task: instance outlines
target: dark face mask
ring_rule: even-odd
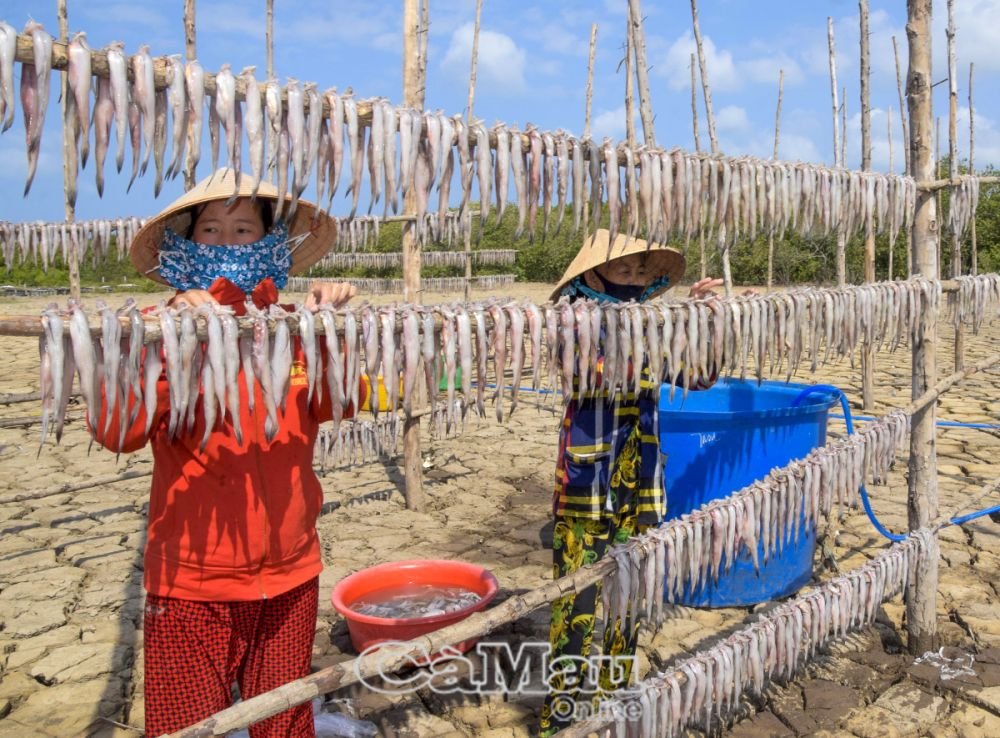
[[[645,285],[624,285],[611,282],[605,277],[600,278],[604,286],[604,292],[609,296],[620,301],[625,302],[632,300],[639,301],[647,288]]]

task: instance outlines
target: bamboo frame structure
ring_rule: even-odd
[[[947,0],[947,24],[946,28],[949,92],[949,125],[948,129],[949,145],[949,179],[958,178],[957,145],[957,74],[955,48],[954,0]],[[953,227],[951,231],[951,277],[956,278],[962,275],[961,234]],[[954,371],[961,370],[964,362],[965,340],[963,324],[959,321],[955,323],[954,346]],[[952,198],[949,207],[954,207],[954,202]]]
[[[773,159],[777,161],[779,153],[780,131],[780,122],[783,94],[783,83],[784,73],[782,67],[779,71],[778,97],[775,118],[775,131],[774,140]],[[767,278],[767,290],[771,291],[773,284],[774,239],[774,233],[773,229],[769,229],[768,234],[768,255]]]
[[[655,130],[646,54],[646,45],[644,33],[644,24],[639,0],[628,0],[628,6],[629,34],[633,49],[636,68],[636,75],[639,92],[639,103],[645,146],[656,147]]]
[[[871,171],[871,154],[872,148],[871,133],[870,86],[870,45],[868,0],[859,0],[860,32],[860,79],[861,125],[861,170]],[[862,406],[865,411],[871,411],[874,407],[874,376],[875,360],[873,347],[866,344],[861,352],[862,394]],[[875,238],[874,227],[869,217],[866,227],[864,247],[864,281],[875,282]]]
[[[61,77],[61,95],[63,151],[67,153],[63,158],[64,208],[66,222],[73,222],[75,218],[76,180],[77,170],[75,138],[78,134],[78,120],[76,115],[74,98],[69,82],[68,72],[62,72]],[[75,299],[80,299],[81,289],[79,267],[79,249],[74,238],[73,243],[67,252],[68,272],[70,295]],[[64,43],[68,43],[68,22],[66,0],[57,0],[57,13],[59,29],[59,40]]]

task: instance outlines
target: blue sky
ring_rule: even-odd
[[[825,19],[831,15],[835,23],[839,85],[847,87],[849,166],[860,165],[858,5],[854,0],[700,0],[699,19],[707,54],[720,147],[725,154],[772,155],[778,71],[785,70],[780,157],[832,164],[831,102]],[[593,137],[625,138],[624,71],[615,71],[623,54],[626,0],[484,0],[474,115],[486,120],[582,133],[590,23],[599,24],[593,104]],[[275,65],[278,76],[318,82],[319,87],[353,88],[357,98],[384,96],[397,103],[401,101],[401,0],[275,0]],[[682,0],[643,0],[657,141],[662,146],[693,150],[688,55],[694,50],[689,3]],[[957,4],[960,157],[968,156],[968,63],[975,62],[976,166],[1000,162],[1000,105],[995,94],[1000,65],[993,33],[1000,25],[1000,0],[961,0]],[[146,42],[154,56],[183,52],[182,0],[68,0],[70,30],[84,30],[95,50],[114,40],[124,40],[129,55]],[[22,117],[0,140],[0,220],[60,220],[63,214],[61,139],[54,83],[38,170],[30,195],[22,199],[26,162]],[[462,113],[466,106],[475,0],[432,0],[426,108]],[[209,72],[229,61],[235,70],[255,63],[259,80],[265,78],[264,1],[197,0],[198,58]],[[894,171],[902,170],[902,147],[891,38],[895,34],[906,74],[905,0],[871,0],[873,167],[888,169],[887,108],[892,107]],[[92,163],[80,174],[77,219],[153,214],[182,193],[182,178],[166,183],[158,200],[153,198],[152,166],[126,195],[127,177],[116,175],[109,155],[104,198],[97,198]],[[20,31],[31,16],[56,35],[55,1],[0,0],[0,17]],[[945,2],[935,2],[934,77],[946,80]],[[947,152],[947,83],[935,88],[935,114],[941,116],[942,152]],[[702,147],[708,149],[707,127],[699,89],[699,124]],[[342,186],[333,213],[346,213]],[[208,175],[207,157],[203,157],[198,174]]]

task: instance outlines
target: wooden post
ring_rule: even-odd
[[[709,81],[698,20],[697,0],[691,0],[693,33],[695,38],[701,81],[706,111],[707,122],[712,154],[718,154],[718,146]]]
[[[947,24],[946,29],[949,89],[949,170],[948,177],[953,180],[958,176],[957,129],[957,76],[955,42],[954,0],[947,0]],[[957,279],[962,273],[961,244],[962,233],[951,227],[951,279]],[[960,320],[955,324],[954,347],[954,371],[960,371],[964,364],[964,328]],[[950,200],[949,209],[954,207],[954,195]]]
[[[585,117],[583,129],[583,141],[589,140],[591,135],[591,120],[594,64],[595,60],[597,29],[597,24],[593,23],[591,28],[585,101]],[[589,233],[589,197],[584,200],[583,215],[583,234]],[[599,221],[601,215],[597,214]]]
[[[404,105],[416,110],[423,110],[425,81],[422,72],[426,64],[426,48],[419,34],[428,32],[425,17],[422,23],[418,14],[418,0],[404,0],[403,25],[403,89]],[[420,419],[411,417],[405,420],[403,434],[406,509],[422,511],[426,508],[422,483],[422,468],[420,448]],[[421,253],[420,245],[416,238],[416,221],[412,220],[406,222],[403,228],[402,243],[403,301],[419,305],[421,298],[420,287]],[[404,214],[411,215],[416,214],[416,194],[412,189],[404,200]],[[426,12],[429,0],[422,0]]]
[[[844,166],[841,156],[839,120],[840,107],[838,101],[838,88],[837,83],[834,33],[832,17],[828,17],[828,48],[832,104],[833,132],[833,158],[835,168]],[[836,245],[836,258],[837,280],[838,286],[844,286],[846,282],[846,234],[842,227],[838,227]]]
[[[650,147],[656,147],[653,112],[647,65],[643,21],[640,5],[640,0],[629,0],[628,10],[630,37],[634,49],[637,79],[639,90],[640,115],[642,123],[645,144]]]
[[[479,36],[481,19],[482,0],[477,0],[471,58],[471,65],[468,98],[467,120],[470,127],[473,121],[473,108],[477,69]],[[471,217],[466,217],[465,221],[464,248],[465,259],[464,266],[465,281],[464,286],[464,298],[467,303],[470,297],[472,270],[471,241]],[[506,198],[507,194],[497,192],[498,196]],[[480,209],[485,205],[481,202]]]
[[[70,184],[77,179],[78,168],[76,155],[77,137],[77,116],[68,77],[68,70],[61,73],[61,110],[63,118],[62,134],[63,140],[64,213],[66,223],[75,222],[75,185]],[[71,297],[78,300],[81,293],[79,266],[80,247],[73,228],[69,228],[71,243],[66,252],[69,275],[69,288]],[[60,40],[63,44],[68,42],[68,22],[66,0],[57,0],[57,12]],[[89,132],[82,132],[85,137]]]
[[[185,34],[185,57],[187,62],[193,61],[197,58],[196,45],[195,0],[184,0],[184,14],[183,18]],[[184,183],[185,191],[191,190],[196,183],[196,172],[185,169],[184,174]]]
[[[778,159],[779,152],[780,130],[780,118],[783,94],[783,69],[779,69],[779,87],[775,123],[775,132],[773,156],[774,161]],[[771,291],[773,283],[774,232],[773,228],[768,228],[768,256],[767,279],[767,290]]]
[[[973,85],[974,63],[970,62],[969,71],[968,105],[969,115],[970,142],[969,159],[969,174],[975,177],[974,156],[974,118],[973,95]],[[970,272],[973,276],[978,274],[978,258],[976,228],[976,219],[972,218],[970,223],[971,259]]]
[[[914,176],[919,180],[929,180],[933,169],[931,143],[933,116],[931,89],[931,42],[932,0],[908,0],[907,32],[909,52],[909,69],[907,79],[907,95],[910,126],[910,161]],[[912,415],[908,472],[908,520],[911,531],[926,526],[938,516],[938,495],[935,433],[936,411],[934,402]],[[922,654],[937,647],[936,594],[938,579],[938,544],[934,536],[926,556],[917,567],[910,585],[906,602],[908,645],[911,654]],[[937,210],[933,192],[917,190],[913,225],[915,272],[930,279],[939,279]],[[912,343],[912,399],[916,399],[937,383],[936,355],[937,335],[937,310],[931,305],[923,305],[921,333]]]
[[[841,100],[841,148],[840,159],[842,167],[847,168],[846,156],[847,152],[847,90],[845,85],[842,89]]]
[[[904,162],[904,174],[910,176],[913,172],[910,157],[910,142],[907,104],[904,98],[904,92],[896,36],[892,37],[895,64],[902,136],[902,146]],[[906,235],[907,244],[906,248],[907,258],[907,277],[913,276],[914,270],[913,230],[908,228]]]
[[[265,32],[266,36],[266,68],[267,80],[274,79],[274,27],[273,8],[274,0],[266,0],[266,28]]]
[[[636,144],[636,136],[634,114],[634,80],[632,64],[634,42],[632,33],[631,4],[626,8],[627,22],[626,44],[624,61],[626,73],[625,86],[626,141],[628,147],[634,151]],[[629,203],[629,207],[633,207],[633,203]]]
[[[871,152],[870,71],[869,0],[859,0],[860,30],[860,67],[861,129],[861,169],[868,172],[871,168]],[[862,386],[862,402],[864,411],[871,411],[874,407],[874,370],[875,362],[874,347],[866,341],[861,352]],[[865,225],[864,264],[864,281],[872,284],[875,280],[875,239],[874,226],[870,215]]]

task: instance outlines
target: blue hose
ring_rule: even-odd
[[[819,392],[826,392],[838,397],[840,401],[847,430],[849,436],[854,433],[853,421],[850,409],[845,393],[837,387],[832,385],[814,385],[804,389],[792,402],[793,407],[797,406],[809,395]],[[891,541],[900,541],[905,540],[907,536],[892,533],[878,520],[872,508],[866,488],[862,483],[859,490],[864,509],[868,517],[878,532]],[[993,516],[1000,512],[1000,505],[998,505],[961,516],[951,518],[948,524],[959,525],[987,515]]]

